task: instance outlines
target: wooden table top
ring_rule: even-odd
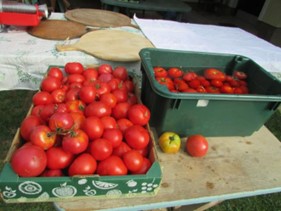
[[[163,178],[160,190],[155,196],[151,197],[125,198],[116,198],[112,199],[106,198],[90,198],[82,200],[80,199],[62,202],[58,202],[54,205],[65,210],[96,210],[100,210],[104,209],[115,210],[132,210],[151,209],[203,203],[213,201],[245,197],[276,192],[281,192],[281,142],[264,126],[250,137],[230,137],[208,138],[209,144],[209,150],[207,155],[202,158],[193,158],[187,155],[183,148],[176,154],[164,154],[157,145],[157,152],[163,172]]]

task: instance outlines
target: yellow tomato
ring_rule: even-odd
[[[159,145],[161,149],[164,153],[177,153],[179,151],[181,144],[181,139],[179,135],[174,132],[164,132],[159,138]]]

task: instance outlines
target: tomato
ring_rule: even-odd
[[[149,143],[150,137],[149,132],[143,127],[138,125],[134,125],[130,127],[124,132],[124,137],[128,145],[134,149],[142,149],[146,147]]]
[[[120,80],[124,81],[128,79],[128,72],[126,68],[127,67],[119,66],[117,67],[113,70],[112,75],[116,78],[120,79]]]
[[[38,105],[44,105],[48,104],[53,103],[54,100],[51,94],[47,92],[43,91],[40,91],[38,92],[33,95],[32,101],[35,106]]]
[[[47,169],[39,176],[44,177],[59,177],[64,176],[64,175],[61,169]]]
[[[208,143],[207,139],[203,136],[199,134],[195,134],[197,135],[192,135],[187,138],[186,145],[185,147],[188,154],[194,157],[201,157],[205,156],[208,150]]]
[[[206,89],[207,93],[218,94],[220,93],[220,89],[216,87],[212,86],[210,86],[206,87]]]
[[[190,87],[188,85],[184,80],[181,79],[177,80],[176,79],[179,79],[177,78],[174,80],[175,88],[175,89],[179,91],[179,92],[183,92]]]
[[[66,93],[65,100],[67,103],[67,101],[78,100],[78,99],[80,88],[73,88],[69,89]]]
[[[30,142],[35,145],[40,147],[45,150],[49,149],[50,147],[54,146],[56,139],[56,134],[52,132],[48,126],[44,125],[39,125],[35,127],[30,134]]]
[[[98,76],[98,81],[107,83],[111,80],[113,79],[113,75],[110,73],[103,73]]]
[[[101,175],[99,176],[104,176],[108,175],[109,176],[126,175],[128,172],[128,170],[122,159],[120,157],[113,155],[111,155],[111,156],[100,162],[97,168],[97,174]]]
[[[156,66],[158,67],[154,67],[153,69],[155,78],[160,77],[167,77],[168,75],[168,74],[167,70],[162,67]]]
[[[52,91],[51,95],[53,96],[54,102],[55,103],[60,103],[64,102],[66,94],[66,91],[65,90],[61,88],[62,89],[57,89],[53,91]]]
[[[40,113],[40,118],[44,121],[46,122],[50,120],[48,119],[55,113],[56,109],[56,105],[54,104],[47,104],[46,106],[45,104]]]
[[[69,112],[69,111],[65,103],[58,103],[60,104],[55,104],[55,112],[59,112],[64,113]]]
[[[218,88],[223,86],[223,82],[220,80],[216,79],[212,79],[211,81],[211,85]]]
[[[30,143],[29,143],[22,146],[16,150],[13,154],[11,158],[11,166],[15,173],[19,175],[21,177],[35,177],[40,175],[45,170],[47,163],[47,157],[45,151],[40,147],[34,145]]]
[[[49,76],[48,76],[44,78],[41,83],[41,90],[44,91],[51,93],[53,91],[60,88],[62,84],[61,85],[61,81],[57,78]]]
[[[115,106],[117,103],[117,98],[111,93],[106,93],[100,96],[100,101],[105,103],[106,104],[111,108],[115,107]]]
[[[199,79],[194,79],[190,81],[189,80],[188,84],[191,88],[196,89],[201,85],[201,83]]]
[[[63,73],[61,69],[57,67],[51,67],[48,72],[47,75],[48,76],[50,76],[56,78],[60,81],[62,81],[63,78],[63,76],[64,78]]]
[[[87,149],[89,141],[89,139],[87,135],[84,131],[80,129],[75,129],[77,130],[71,130],[68,134],[63,137],[62,142],[62,148],[67,152],[69,152],[73,154],[77,154],[81,153]]]
[[[65,64],[64,69],[66,73],[71,74],[79,74],[83,73],[84,69],[83,65],[81,63],[77,62],[69,62]]]
[[[117,78],[112,78],[111,80],[106,83],[109,85],[111,91],[118,89],[119,85],[121,84],[121,80]]]
[[[73,127],[74,123],[74,121],[71,115],[72,114],[67,113],[57,112],[52,115],[49,120],[49,123],[48,123],[51,130],[56,132],[58,134],[64,134]]]
[[[199,93],[206,93],[207,92],[205,88],[203,88],[205,87],[201,85],[195,90]]]
[[[140,125],[144,126],[145,125],[149,122],[151,114],[150,115],[150,111],[145,105],[141,104],[135,104],[130,107],[128,111],[128,118],[133,124]]]
[[[101,64],[98,68],[98,73],[101,74],[107,73],[111,74],[113,71],[112,66],[109,64]]]
[[[126,118],[120,118],[122,119],[118,119],[117,122],[118,127],[122,132],[123,134],[126,130],[127,129],[133,125],[133,123],[129,120]]]
[[[89,84],[97,80],[98,76],[98,72],[96,68],[86,68],[88,69],[84,69],[86,70],[82,73],[85,78],[85,82],[88,82]]]
[[[195,72],[191,71],[189,71],[183,74],[183,80],[187,81],[188,82],[193,80],[197,78],[198,76]]]
[[[138,151],[134,150],[131,150],[123,154],[122,158],[126,166],[129,171],[139,171],[143,164],[143,157]]]
[[[104,127],[104,129],[109,128],[117,128],[118,126],[116,121],[115,118],[114,118],[111,116],[106,116],[99,119],[101,120]]]
[[[205,87],[205,88],[209,86],[210,86],[210,82],[202,76],[198,76],[197,79],[200,81],[201,85]]]
[[[224,73],[221,71],[217,69],[213,68],[209,68],[205,70],[204,71],[204,77],[209,80],[217,79],[216,80],[224,81],[226,77]]]
[[[124,153],[128,152],[128,151],[132,150],[131,147],[130,148],[126,142],[120,142],[122,143],[118,146],[114,148],[113,147],[113,151],[112,154],[117,156],[122,157]]]
[[[117,103],[126,102],[128,99],[128,94],[127,89],[123,90],[125,89],[116,89],[112,91],[112,94],[116,97],[117,101]]]
[[[94,101],[96,97],[96,89],[92,86],[83,86],[80,90],[78,94],[79,95],[79,99],[83,102],[87,104],[94,102]]]
[[[81,74],[70,74],[72,75],[68,75],[67,80],[67,81],[71,88],[78,87],[78,88],[82,87],[83,82],[85,81],[85,77]],[[72,85],[73,84],[75,85]]]
[[[221,87],[220,88],[221,93],[230,94],[232,94],[234,92],[233,88],[229,85],[224,85]]]
[[[74,158],[74,156],[73,154],[62,149],[62,147],[51,147],[46,151],[47,161],[47,167],[50,169],[62,169],[66,168],[70,165]]]
[[[172,67],[168,69],[168,76],[172,78],[177,78],[182,77],[184,72],[180,69],[175,67]]]
[[[21,123],[20,130],[21,137],[26,141],[29,141],[30,139],[30,135],[33,129],[37,126],[42,124],[42,121],[38,116],[30,115],[26,117],[25,118]]]
[[[172,90],[175,89],[174,84],[171,78],[167,77],[157,77],[156,80],[159,84],[166,86],[168,90]]]
[[[140,169],[136,171],[131,171],[131,174],[146,174],[147,172],[150,168],[152,164],[150,160],[148,158],[144,157],[143,159],[143,163]]]
[[[70,166],[68,170],[68,172],[69,176],[80,175],[91,175],[95,173],[97,167],[97,163],[95,159],[88,153],[82,153],[76,158],[74,160]]]
[[[94,86],[96,90],[96,94],[97,98],[99,98],[103,95],[107,93],[110,93],[111,89],[109,85],[108,84],[104,82],[96,81],[94,84]]]
[[[196,90],[192,88],[189,88],[185,90],[182,92],[189,93],[197,93],[197,91]]]
[[[117,128],[106,128],[103,133],[102,138],[107,139],[111,143],[113,148],[118,147],[121,143],[123,139],[123,135],[121,130]]]
[[[245,72],[239,71],[234,71],[233,74],[234,77],[240,80],[245,80],[247,78],[247,74]]]
[[[135,86],[132,80],[129,79],[124,81],[124,85],[126,88],[128,93],[129,92],[134,92]]]
[[[84,113],[84,112],[86,105],[83,101],[79,100],[71,100],[66,102],[66,106],[69,112],[75,112]]]
[[[120,102],[122,103],[117,103],[115,107],[112,110],[112,116],[117,120],[123,118],[127,118],[128,110],[130,109],[131,105],[130,103],[126,102]]]
[[[95,159],[99,161],[103,160],[107,158],[111,155],[113,151],[113,147],[110,141],[104,138],[99,138],[94,140],[90,143],[89,150],[91,154]]]
[[[72,128],[73,129],[80,129],[85,119],[85,116],[80,112],[70,112],[70,116],[71,114],[73,121],[74,119],[74,124]]]
[[[181,144],[181,139],[179,135],[174,132],[164,132],[159,138],[159,145],[161,149],[164,153],[176,153],[180,150]]]
[[[93,139],[101,138],[102,134],[103,134],[104,128],[102,121],[101,122],[100,118],[93,116],[92,116],[85,119],[82,125],[82,129],[85,131],[88,136],[90,140],[95,140]]]
[[[84,112],[86,117],[95,116],[100,118],[106,116],[110,116],[112,111],[111,107],[108,106],[108,105],[101,101],[95,101],[88,105],[87,105]]]

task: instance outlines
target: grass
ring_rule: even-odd
[[[28,91],[19,90],[15,91],[0,91],[0,118],[1,116],[0,125],[0,139],[1,143],[0,154],[0,171],[3,166],[3,161],[10,146],[11,141],[14,135],[22,120],[25,116],[29,109],[34,91]],[[265,195],[250,197],[225,201],[220,204],[219,205],[209,209],[209,211],[275,211],[281,210],[281,193],[274,193]],[[52,203],[31,203],[11,204],[7,204],[0,200],[0,211],[16,211],[20,210],[31,211],[50,211],[55,210]],[[281,113],[279,109],[275,113],[265,125],[269,128],[272,133],[281,141]]]

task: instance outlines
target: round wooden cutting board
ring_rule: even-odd
[[[42,20],[38,26],[28,28],[27,32],[32,35],[40,38],[52,40],[63,40],[77,38],[81,37],[83,34],[87,33],[87,30],[85,25],[71,21],[61,20],[44,20],[43,22]]]
[[[150,41],[144,37],[140,35],[124,31],[118,30],[98,30],[96,31],[89,32],[82,36],[79,41],[73,44],[67,45],[57,45],[56,48],[59,51],[71,51],[76,50],[85,52],[98,58],[111,61],[126,62],[140,61],[139,53],[142,48],[149,48],[153,47]]]
[[[115,27],[126,26],[130,26],[137,27],[131,24],[131,19],[127,16],[120,13],[105,10],[93,9],[72,9],[74,10],[69,10],[64,14],[66,19],[80,23],[81,23],[88,26],[97,27]]]

